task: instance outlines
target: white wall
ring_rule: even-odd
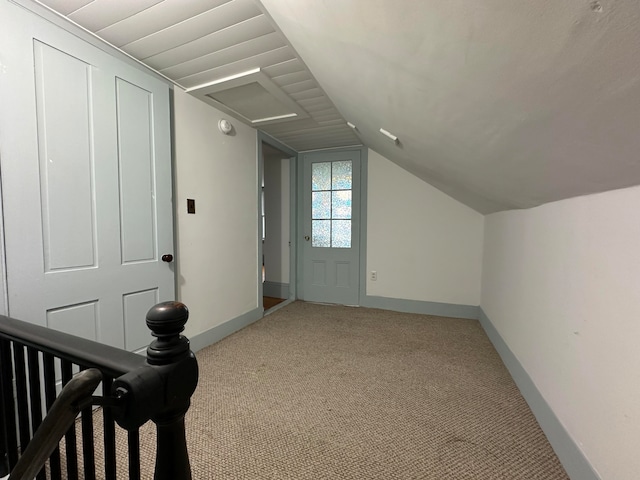
[[[281,155],[269,155],[264,157],[265,200],[266,236],[263,246],[263,252],[265,259],[266,281],[285,284],[289,284],[290,264],[290,193],[291,189],[289,180],[290,158],[283,159]]]
[[[629,480],[638,478],[640,459],[637,448],[640,443],[640,347],[640,222],[639,217],[640,187],[626,189],[561,201],[529,210],[497,213],[486,217],[481,307],[527,372],[562,423],[604,480]]]
[[[258,307],[258,266],[257,131],[231,118],[235,130],[234,134],[226,136],[217,131],[217,123],[223,113],[176,88],[174,102],[175,116],[175,193],[177,240],[176,255],[178,298],[188,306],[191,315],[184,334],[192,336],[239,316]],[[196,215],[186,213],[186,198],[196,199]]]
[[[367,254],[367,295],[465,305],[479,305],[482,261],[483,226],[483,216],[475,211],[455,200],[369,149],[368,158]],[[369,273],[373,270],[377,271],[378,281],[371,281]]]

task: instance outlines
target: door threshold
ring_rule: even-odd
[[[294,299],[288,299],[263,312],[263,317],[275,312],[276,311],[294,302],[296,300]]]

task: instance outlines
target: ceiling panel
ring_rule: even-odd
[[[141,0],[122,2],[115,2],[112,0],[95,0],[85,6],[69,14],[69,18],[91,31],[96,31],[128,18],[152,6],[162,2],[164,0]]]
[[[326,115],[330,113],[338,113],[335,107],[331,106],[327,107],[328,106],[320,104],[310,107],[304,107],[311,117],[317,121],[317,117],[320,116]]]
[[[95,0],[49,0],[45,2],[41,2],[57,12],[63,15],[68,15],[78,9],[90,3]]]
[[[337,110],[332,106],[318,105],[314,107],[307,107],[305,111],[309,112],[313,119],[314,118],[330,114],[338,114]]]
[[[300,92],[292,93],[290,96],[296,100],[309,99],[313,98],[324,97],[324,93],[322,91],[319,87],[313,87]]]
[[[303,150],[359,144],[359,139],[348,126],[308,69],[260,3],[255,0],[145,0],[115,2],[111,0],[40,0],[46,5],[61,13],[155,70],[204,101],[250,125],[258,127],[294,149]],[[241,77],[257,75],[264,79],[264,85],[269,85],[269,96],[255,84],[242,84]]]
[[[338,144],[344,145],[350,138],[346,135],[334,135],[312,134],[307,135],[298,135],[294,137],[288,138],[284,137],[284,141],[292,144],[298,142],[302,143],[303,142],[315,145],[322,142],[329,143],[333,145]]]
[[[315,120],[320,125],[326,124],[326,122],[337,120],[341,119],[340,115],[336,112],[336,114],[329,115],[323,116],[312,116],[313,120]],[[348,129],[344,131],[348,132]]]
[[[282,86],[282,89],[289,94],[299,93],[311,89],[316,88],[317,83],[314,80],[310,79],[304,81]]]
[[[273,32],[266,35],[246,41],[218,51],[160,70],[164,74],[172,78],[183,78],[224,65],[236,62],[240,59],[251,58],[286,46],[278,33]]]
[[[256,55],[252,57],[243,59],[227,64],[216,67],[206,71],[184,77],[180,77],[176,79],[180,84],[188,88],[203,84],[250,70],[254,68],[263,68],[274,63],[279,63],[291,59],[294,54],[289,47],[284,46],[274,50]]]
[[[197,15],[212,9],[224,3],[228,3],[231,0],[190,0],[186,2],[163,1],[133,16],[129,17],[95,32],[101,37],[118,47],[135,41]]]
[[[248,0],[233,0],[218,7],[158,31],[138,40],[122,46],[124,51],[139,59],[143,59],[194,40],[261,14],[255,4]]]
[[[309,139],[301,137],[294,140],[289,141],[288,145],[293,149],[299,151],[304,151],[338,147],[350,145],[359,145],[361,142],[357,140],[353,143],[348,143],[348,141],[342,138],[336,138],[336,139],[329,137],[313,139]]]
[[[326,108],[333,105],[326,97],[322,96],[323,97],[319,97],[308,99],[302,99],[297,102],[306,109],[309,110],[317,107]]]
[[[276,78],[283,75],[304,71],[311,76],[305,65],[297,57],[287,61],[264,68],[264,72],[272,78]]]
[[[322,129],[323,127],[316,121],[310,118],[292,122],[289,124],[282,123],[278,124],[272,124],[264,127],[263,129],[274,136],[278,137],[288,133],[307,133],[315,129]],[[326,126],[337,126],[346,130],[344,131],[351,131],[342,120],[336,121],[335,120],[331,122],[327,122]]]
[[[313,80],[311,76],[308,72],[303,70],[287,74],[272,77],[272,79],[277,85],[283,86],[308,80]]]
[[[300,138],[305,138],[309,139],[312,138],[316,139],[321,137],[332,138],[344,137],[347,138],[346,132],[341,130],[336,127],[325,127],[328,129],[324,131],[319,131],[317,128],[312,131],[291,133],[292,134],[281,135],[282,138],[287,141],[291,141]]]
[[[160,70],[202,57],[224,49],[270,33],[275,31],[265,15],[260,15],[194,40],[145,59],[146,64]]]

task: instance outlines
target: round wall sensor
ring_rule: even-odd
[[[233,127],[231,123],[228,120],[224,119],[220,119],[218,123],[218,127],[220,131],[221,132],[226,135],[227,135],[232,131]]]

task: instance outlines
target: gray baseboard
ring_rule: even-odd
[[[360,306],[409,313],[425,314],[439,316],[470,319],[478,319],[479,315],[479,307],[477,306],[452,304],[436,302],[422,301],[392,298],[376,296],[366,296],[360,300]]]
[[[571,479],[578,480],[601,480],[599,476],[575,441],[569,434],[539,391],[527,372],[502,338],[486,314],[480,309],[479,321],[496,349],[519,389],[525,399],[554,450]]]
[[[248,312],[233,319],[227,321],[206,331],[189,338],[190,342],[191,350],[195,352],[215,343],[237,331],[255,322],[263,317],[263,312],[261,308],[257,308]]]
[[[283,299],[289,299],[289,284],[282,283],[269,281],[265,281],[263,284],[263,295],[266,296]]]

